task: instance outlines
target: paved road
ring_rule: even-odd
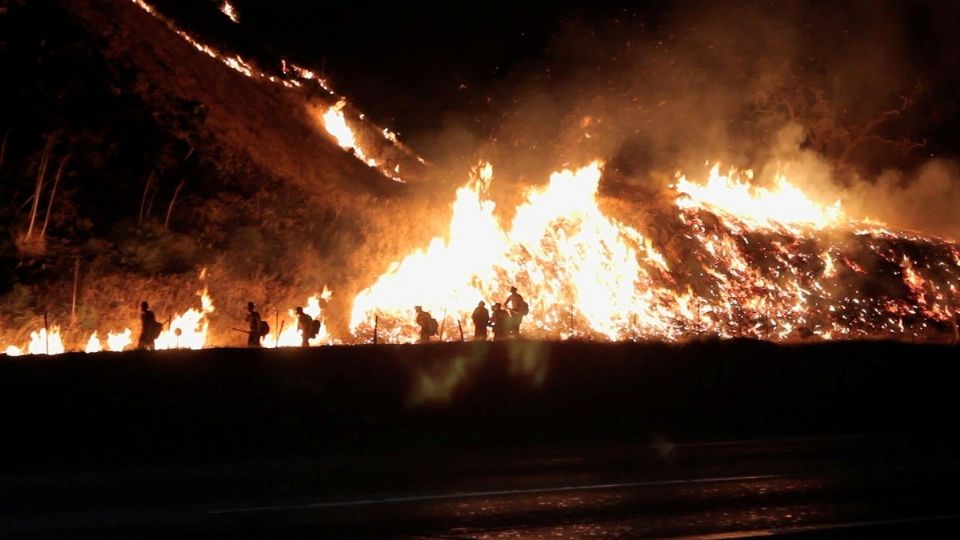
[[[182,463],[110,469],[33,471],[6,475],[0,482],[0,536],[15,538],[88,536],[111,537],[194,537],[281,538],[290,537],[483,538],[686,537],[729,538],[777,535],[832,537],[930,534],[960,527],[960,497],[953,488],[960,477],[960,454],[952,441],[921,433],[747,441],[616,443],[540,448],[493,447],[432,456],[305,457],[226,463]]]

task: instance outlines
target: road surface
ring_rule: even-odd
[[[409,455],[326,458],[301,457],[270,461],[175,464],[84,470],[56,470],[9,476],[0,481],[2,537],[114,537],[345,538],[570,538],[653,537],[743,538],[776,535],[835,537],[942,533],[960,526],[960,497],[953,488],[960,477],[960,457],[953,443],[931,434],[902,433],[877,436],[850,435],[778,440],[580,444],[546,448],[486,448],[441,455]]]

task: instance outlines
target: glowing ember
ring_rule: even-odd
[[[831,278],[835,276],[837,271],[834,265],[834,261],[832,257],[829,252],[825,252],[822,256],[822,258],[824,265],[823,276],[826,278]]]

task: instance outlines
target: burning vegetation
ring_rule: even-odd
[[[381,342],[413,342],[417,335],[410,309],[418,304],[443,315],[442,325],[450,324],[447,336],[456,340],[452,328],[465,326],[477,299],[497,300],[512,285],[522,289],[531,305],[524,334],[547,339],[583,338],[613,340],[650,339],[677,340],[707,335],[782,340],[816,337],[823,339],[887,338],[938,339],[956,336],[960,250],[955,243],[892,230],[880,223],[846,217],[838,203],[819,205],[780,175],[772,188],[755,188],[746,173],[721,174],[716,164],[700,184],[679,174],[674,185],[674,211],[657,236],[671,238],[662,246],[648,234],[604,214],[597,195],[603,164],[596,161],[584,167],[555,172],[545,187],[530,189],[507,228],[494,216],[495,204],[483,197],[494,177],[490,163],[477,165],[468,184],[458,190],[448,233],[391,265],[383,275],[353,298],[349,337],[334,339],[325,325],[311,344],[368,341],[376,331]],[[213,302],[205,288],[199,292],[200,306],[171,317],[157,342],[157,349],[215,347],[207,338]],[[54,353],[66,351],[57,326],[34,331],[26,348],[7,346],[7,355]],[[293,312],[264,343],[267,347],[299,345],[300,340]],[[122,350],[131,345],[131,328],[107,332],[107,350]],[[304,311],[313,319],[322,318],[321,302],[330,300],[331,290],[308,298]],[[96,331],[85,342],[88,353],[104,350]]]
[[[560,138],[569,151],[549,175],[527,162],[551,159],[523,145],[542,138],[523,132],[508,144],[476,145],[466,183],[458,188],[448,180],[465,168],[466,157],[433,166],[331,89],[327,78],[283,59],[276,71],[200,40],[143,0],[131,0],[136,16],[146,16],[207,62],[263,94],[243,104],[250,111],[258,99],[297,121],[288,134],[247,144],[248,153],[225,151],[240,138],[224,112],[231,107],[229,84],[216,85],[218,108],[212,113],[193,103],[195,86],[183,82],[192,67],[181,67],[178,92],[189,97],[163,110],[190,111],[164,120],[182,129],[144,184],[121,194],[140,203],[135,223],[125,222],[109,231],[130,230],[133,237],[104,240],[90,232],[86,245],[51,263],[58,240],[84,210],[69,180],[72,168],[96,170],[96,161],[73,149],[69,134],[47,133],[37,157],[17,172],[33,171],[30,193],[12,192],[10,223],[16,223],[15,259],[35,272],[35,282],[11,287],[7,305],[34,307],[31,315],[0,313],[0,347],[8,356],[129,350],[140,333],[133,305],[149,299],[163,325],[156,349],[226,347],[242,341],[233,330],[248,299],[269,306],[262,315],[272,328],[262,341],[265,347],[300,346],[296,304],[321,327],[309,345],[415,342],[414,306],[421,305],[439,318],[441,339],[461,339],[477,301],[499,302],[516,286],[530,304],[522,334],[539,339],[666,340],[743,337],[779,341],[807,339],[895,339],[943,341],[958,339],[956,310],[960,308],[960,247],[954,242],[871,219],[870,202],[851,198],[863,185],[834,186],[836,167],[789,167],[813,155],[826,160],[810,129],[801,128],[791,104],[789,126],[805,135],[793,138],[790,159],[760,159],[782,165],[783,172],[760,174],[708,162],[701,168],[687,166],[657,186],[616,184],[635,159],[628,143],[612,147],[606,140],[622,140],[621,125],[609,132],[595,116],[560,119],[573,127]],[[871,139],[912,151],[923,144],[877,135],[880,128],[912,107],[912,93],[895,113],[885,112],[850,139],[837,160],[843,167]],[[189,180],[195,176],[236,178],[238,169],[256,180],[239,181],[234,191]],[[314,148],[342,179],[334,182],[304,164]],[[59,287],[57,304],[37,302],[34,286],[52,276],[47,291]],[[232,23],[241,24],[236,6],[224,1],[218,9]],[[152,79],[136,78],[135,86],[150,106]],[[202,234],[178,232],[178,218],[201,230]],[[7,130],[0,153],[0,175],[10,134]],[[270,156],[279,145],[296,159]]]
[[[474,180],[458,191],[448,235],[434,239],[428,247],[392,264],[387,272],[354,300],[350,329],[365,334],[376,316],[391,340],[411,340],[416,336],[408,322],[410,305],[421,303],[435,313],[451,313],[454,321],[464,320],[476,299],[499,299],[511,284],[520,288],[532,303],[527,334],[545,338],[654,339],[674,340],[704,335],[781,340],[817,336],[821,339],[955,336],[960,250],[951,242],[891,230],[879,223],[845,217],[838,202],[825,205],[815,202],[781,175],[772,188],[753,187],[748,174],[720,174],[717,164],[701,184],[677,174],[673,215],[660,217],[657,238],[602,213],[597,195],[603,165],[597,161],[585,167],[553,173],[546,188],[530,190],[507,229],[494,218],[494,204],[482,198],[493,175],[489,163],[476,168]]]

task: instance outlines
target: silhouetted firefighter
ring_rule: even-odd
[[[429,312],[423,310],[421,306],[415,306],[416,318],[416,322],[420,327],[420,335],[419,342],[424,343],[428,342],[432,336],[437,335],[439,329],[437,321],[431,316]]]
[[[472,320],[475,326],[474,340],[487,340],[487,329],[490,323],[490,316],[484,302],[480,301],[472,314]]]
[[[269,326],[266,322],[262,320],[261,316],[257,310],[254,302],[248,302],[247,307],[247,313],[244,320],[248,323],[248,333],[247,345],[253,347],[259,347],[261,339],[269,333]]]
[[[138,342],[138,349],[145,350],[154,350],[155,346],[155,341],[159,336],[162,330],[162,325],[156,319],[155,313],[149,307],[148,302],[142,300],[140,307],[141,331]]]
[[[496,303],[492,306],[491,325],[493,329],[494,339],[498,340],[506,338],[508,335],[510,322],[509,321],[509,315],[506,310],[503,309],[500,303]]]
[[[509,328],[508,334],[514,336],[520,336],[520,326],[523,317],[528,313],[529,309],[527,304],[521,295],[517,291],[516,287],[510,287],[510,294],[504,303],[504,306],[509,314],[509,320],[508,324]]]
[[[300,342],[300,347],[310,347],[310,340],[313,336],[313,317],[310,316],[303,312],[303,308],[299,306],[293,311],[297,311],[297,329],[300,330],[300,337],[304,340]]]
[[[301,334],[302,340],[301,347],[309,347],[309,340],[315,337],[319,333],[320,321],[314,319],[304,312],[302,307],[296,307],[295,311],[297,315],[298,324],[298,328]]]

